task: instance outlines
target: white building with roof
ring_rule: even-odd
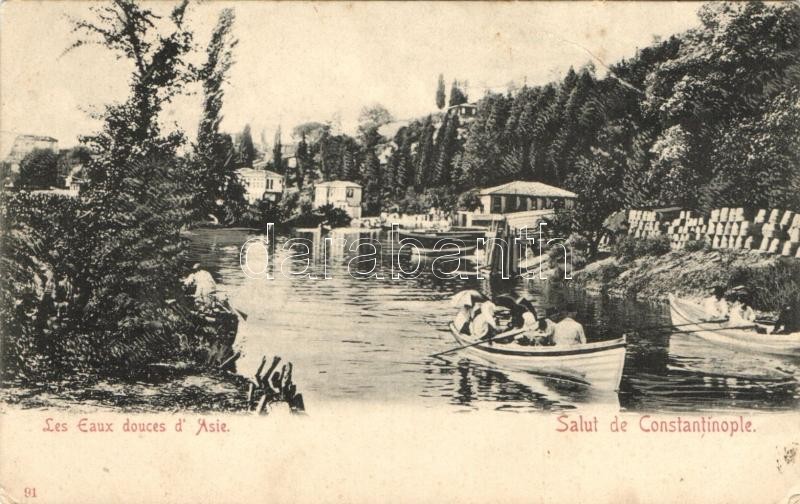
[[[573,208],[577,197],[575,193],[539,182],[529,181],[515,181],[479,190],[480,207],[473,212],[462,211],[458,212],[457,223],[462,226],[470,226],[491,227],[494,223],[505,220],[513,227],[534,227],[541,218],[552,216],[558,208]]]
[[[277,201],[283,193],[283,176],[270,170],[259,170],[245,167],[237,170],[236,172],[246,191],[245,195],[249,203],[254,203],[262,199],[268,199],[272,201]]]
[[[346,211],[353,219],[357,219],[361,218],[362,186],[352,181],[334,181],[324,182],[316,184],[315,188],[314,207],[318,208],[325,205],[330,204],[336,208],[340,208]]]
[[[477,105],[473,103],[464,103],[462,104],[449,106],[446,111],[447,114],[453,114],[459,117],[459,119],[463,121],[469,122],[477,117]]]

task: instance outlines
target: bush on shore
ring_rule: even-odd
[[[2,371],[5,376],[35,380],[78,375],[115,375],[145,372],[148,365],[156,362],[187,361],[203,365],[208,363],[210,353],[220,353],[219,342],[230,339],[230,320],[198,312],[193,299],[180,282],[188,268],[185,259],[186,244],[180,236],[181,219],[166,208],[171,202],[158,190],[127,208],[125,200],[97,192],[87,197],[73,198],[50,194],[33,194],[23,191],[0,196],[0,251],[0,311],[2,358]],[[105,210],[107,203],[121,205],[114,211]],[[132,167],[132,179],[138,168]],[[168,192],[168,183],[161,188]]]
[[[621,239],[614,245],[613,250],[614,255],[622,262],[629,262],[638,258],[648,256],[659,256],[670,252],[671,248],[668,238],[664,236],[658,237],[638,237],[628,236]]]
[[[744,286],[753,307],[760,310],[775,311],[786,305],[793,306],[795,316],[799,316],[800,306],[800,261],[793,258],[779,257],[771,264],[757,268],[739,267],[733,269],[728,282],[728,288]]]
[[[684,248],[687,252],[704,251],[711,250],[711,244],[706,240],[690,240],[685,243]]]

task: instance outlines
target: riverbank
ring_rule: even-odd
[[[0,403],[23,408],[50,409],[77,411],[94,411],[103,410],[147,413],[160,412],[189,411],[196,413],[215,412],[243,412],[247,410],[246,400],[249,380],[238,375],[221,370],[201,369],[187,364],[151,365],[146,374],[135,379],[127,378],[98,378],[86,376],[59,381],[33,382],[14,380],[5,381],[0,389]]]
[[[666,301],[669,293],[685,296],[706,296],[714,286],[720,285],[729,288],[741,285],[751,294],[753,307],[766,311],[776,311],[782,303],[797,301],[798,296],[796,286],[800,284],[800,261],[746,250],[725,250],[677,251],[655,256],[648,255],[625,263],[612,256],[589,264],[573,274],[576,285],[593,293],[602,293],[616,297],[624,297],[647,301]]]

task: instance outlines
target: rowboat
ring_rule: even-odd
[[[405,240],[413,242],[418,242],[425,248],[434,249],[437,244],[454,243],[461,245],[477,245],[477,238],[485,238],[485,231],[481,230],[438,231],[430,230],[412,231],[398,230],[398,240]]]
[[[600,390],[617,391],[621,380],[626,352],[626,337],[600,342],[566,346],[524,346],[513,343],[508,344],[482,343],[465,348],[469,354],[498,367],[557,378],[562,378],[594,387]],[[459,332],[453,323],[450,323],[450,330],[458,344],[464,346],[476,343]]]
[[[462,255],[474,252],[478,244],[477,239],[485,237],[485,231],[470,230],[456,231],[421,231],[417,232],[403,231],[398,230],[398,240],[402,243],[409,243],[415,245],[411,249],[412,253],[416,253],[420,255],[426,256],[449,255],[457,252]]]
[[[800,333],[782,334],[763,334],[747,328],[727,328],[724,323],[710,323],[701,321],[707,317],[703,308],[696,303],[669,295],[671,320],[673,325],[681,325],[682,331],[690,332],[699,336],[704,339],[726,347],[732,350],[748,350],[777,355],[800,356]]]

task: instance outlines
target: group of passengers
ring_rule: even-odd
[[[574,319],[576,312],[574,305],[570,304],[561,313],[553,309],[548,309],[545,315],[540,317],[529,300],[523,297],[515,300],[507,296],[496,298],[497,304],[483,297],[474,291],[465,291],[454,296],[454,302],[459,308],[453,321],[456,330],[476,340],[482,339],[500,343],[510,343],[514,341],[521,345],[538,345],[545,346],[586,344],[586,338],[583,326]],[[510,318],[505,328],[500,326],[496,317],[504,308]],[[509,333],[506,338],[503,333]],[[559,319],[557,323],[552,319]]]
[[[757,320],[756,314],[752,307],[742,300],[741,296],[733,294],[726,297],[724,287],[718,286],[713,289],[713,294],[702,300],[702,305],[707,321],[723,322],[729,327],[744,327],[753,326],[758,332],[776,334],[788,334],[800,331],[800,325],[791,305],[783,306],[776,321]]]

